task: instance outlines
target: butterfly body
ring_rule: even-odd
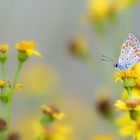
[[[116,69],[120,71],[124,70],[128,70],[134,65],[140,61],[140,43],[137,39],[133,34],[129,33],[128,36],[124,42],[122,46],[121,51],[118,62],[115,64],[114,65]]]

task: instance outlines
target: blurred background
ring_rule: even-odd
[[[28,131],[30,124],[30,120],[34,118],[39,118],[40,114],[40,107],[44,104],[54,104],[59,107],[62,111],[66,113],[66,119],[62,122],[71,126],[73,130],[71,134],[71,140],[113,140],[121,139],[117,132],[117,128],[111,118],[110,120],[106,114],[106,107],[110,109],[114,109],[114,101],[121,96],[122,86],[114,83],[113,75],[115,70],[112,63],[101,61],[101,56],[105,55],[117,61],[119,56],[121,46],[128,33],[130,32],[137,36],[140,41],[140,34],[139,24],[140,26],[139,14],[140,4],[138,0],[23,0],[0,0],[0,44],[6,43],[10,45],[10,54],[7,66],[7,71],[9,79],[12,79],[17,65],[16,52],[14,49],[14,44],[22,40],[34,40],[37,45],[37,49],[43,56],[42,60],[32,56],[29,61],[25,63],[18,82],[23,84],[23,90],[20,92],[14,95],[13,110],[13,114],[12,118],[13,128],[18,130],[25,139],[32,139]]]

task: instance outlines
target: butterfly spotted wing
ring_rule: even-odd
[[[128,36],[124,42],[122,46],[120,55],[118,63],[125,68],[129,69],[140,60],[140,44],[138,40],[137,39],[133,34],[129,33]]]

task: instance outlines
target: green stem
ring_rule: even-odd
[[[11,117],[12,105],[12,99],[10,94],[10,96],[8,106],[8,133],[10,131],[11,121]]]
[[[37,137],[36,140],[40,140],[40,137]]]
[[[14,91],[16,83],[18,79],[19,74],[23,63],[20,63],[19,61],[18,65],[14,78],[12,87],[9,97],[8,110],[8,132],[10,130],[11,120],[12,104],[12,95]]]
[[[2,110],[0,114],[0,117],[3,118],[4,117],[5,109],[5,103],[2,103]]]
[[[22,66],[24,64],[20,62],[19,61],[18,65],[15,75],[13,82],[13,84],[12,88],[11,93],[13,93],[17,80]]]
[[[2,66],[2,76],[4,81],[6,82],[6,75],[5,66],[5,62],[1,62]]]
[[[134,135],[134,140],[137,140],[136,133]]]
[[[129,88],[127,88],[128,95],[128,99],[130,99],[132,94],[131,93],[131,89]]]
[[[6,73],[5,66],[5,62],[1,62],[2,68],[2,77],[3,79],[7,86],[6,77]],[[3,107],[2,105],[2,110],[0,114],[0,117],[3,117],[3,114],[5,107],[4,103],[3,105],[2,103]]]

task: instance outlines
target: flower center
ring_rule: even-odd
[[[129,108],[134,108],[139,105],[140,105],[140,99],[133,99],[131,100],[130,100],[126,102],[126,106]]]

